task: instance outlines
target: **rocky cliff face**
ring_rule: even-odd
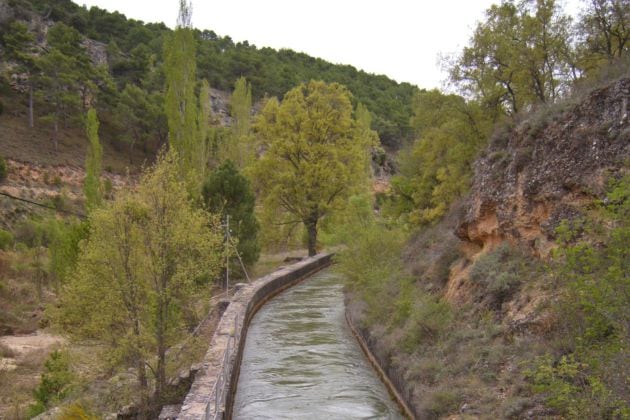
[[[627,167],[630,156],[630,123],[628,114],[630,98],[630,78],[624,78],[604,88],[594,91],[577,104],[567,105],[564,111],[546,109],[533,114],[507,133],[495,134],[491,145],[475,165],[475,175],[470,195],[465,205],[465,214],[455,232],[461,239],[487,249],[505,240],[526,245],[539,256],[547,256],[555,230],[561,219],[572,219],[579,216],[583,205],[603,195],[606,177]]]

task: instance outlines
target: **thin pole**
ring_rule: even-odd
[[[226,283],[225,287],[226,293],[226,297],[228,296],[229,284],[229,251],[230,239],[229,218],[230,218],[229,214],[227,215],[226,216]]]

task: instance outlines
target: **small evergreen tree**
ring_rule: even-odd
[[[258,238],[259,224],[255,216],[255,197],[252,191],[248,180],[240,173],[232,162],[228,160],[209,175],[203,186],[202,193],[204,202],[210,212],[214,214],[220,214],[224,221],[228,215],[230,219],[230,228],[238,240],[237,250],[245,265],[250,265],[258,260],[260,249]]]
[[[72,373],[70,369],[67,353],[56,350],[51,353],[44,366],[44,372],[42,375],[40,383],[33,393],[36,401],[29,409],[29,418],[37,415],[45,411],[54,404],[59,402],[65,398],[69,391],[72,380]]]

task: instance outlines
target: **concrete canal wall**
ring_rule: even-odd
[[[221,419],[230,417],[236,383],[238,379],[240,362],[244,345],[244,340],[250,320],[259,308],[269,299],[294,284],[331,264],[332,254],[318,254],[256,280],[252,283],[240,285],[222,316],[212,339],[207,353],[177,416],[170,417],[184,420],[201,419]]]

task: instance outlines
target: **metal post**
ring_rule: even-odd
[[[225,284],[226,297],[230,296],[229,295],[229,254],[230,236],[229,219],[230,217],[228,213],[226,216],[226,286]]]

